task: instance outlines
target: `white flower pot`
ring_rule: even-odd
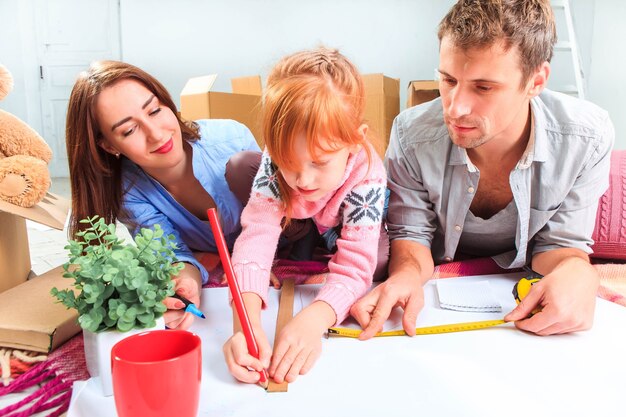
[[[113,396],[111,368],[111,358],[110,356],[112,348],[117,342],[129,336],[150,330],[165,329],[165,325],[164,318],[162,317],[156,320],[156,326],[151,328],[137,329],[133,329],[127,332],[121,332],[113,330],[95,333],[85,330],[83,331],[84,347],[86,363],[89,374],[100,387],[103,396]]]

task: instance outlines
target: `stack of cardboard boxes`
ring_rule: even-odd
[[[203,118],[226,118],[236,120],[246,125],[251,131],[262,149],[264,141],[261,132],[260,116],[262,88],[260,75],[231,79],[232,93],[211,91],[217,75],[213,74],[189,79],[184,87],[180,97],[181,109],[181,116],[188,120],[195,120]],[[364,81],[367,99],[366,103],[365,118],[370,127],[371,137],[379,153],[383,156],[389,136],[393,120],[399,112],[399,80],[387,77],[382,74],[369,74],[364,76]]]
[[[50,291],[51,287],[66,288],[73,282],[62,277],[63,271],[61,266],[37,277],[32,273],[26,224],[26,219],[57,229],[62,230],[69,210],[69,202],[64,198],[48,193],[43,201],[31,208],[24,208],[0,201],[0,346],[42,352],[49,352],[80,331],[77,321],[77,314],[75,310],[68,310],[51,296]]]
[[[181,116],[189,121],[204,118],[219,118],[236,120],[244,124],[250,129],[262,149],[264,143],[262,135],[260,118],[262,87],[261,79],[259,75],[231,79],[232,93],[211,91],[217,75],[212,75],[190,78],[183,89],[180,96]],[[363,77],[366,95],[365,119],[369,126],[370,138],[379,154],[383,157],[388,144],[393,121],[400,111],[400,80],[380,74],[365,74]],[[411,81],[408,87],[407,108],[433,99],[439,96],[437,81]]]

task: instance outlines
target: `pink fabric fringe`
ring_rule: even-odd
[[[26,372],[18,377],[5,387],[0,387],[0,396],[16,392],[20,392],[40,384],[40,388],[18,402],[0,409],[0,417],[25,417],[51,410],[46,416],[51,417],[61,416],[69,407],[72,385],[74,381],[88,379],[84,355],[82,333],[67,342],[56,351],[51,354],[47,360],[34,366]]]

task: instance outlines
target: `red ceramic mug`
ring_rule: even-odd
[[[196,335],[184,330],[153,330],[134,335],[122,340],[113,346],[111,353],[111,365],[114,396],[118,417],[197,417],[202,368],[201,359],[201,339]]]

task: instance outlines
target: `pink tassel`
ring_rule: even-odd
[[[47,417],[59,416],[69,408],[71,393],[72,383],[59,376],[55,360],[47,360],[47,361],[36,365],[25,373],[16,378],[12,383],[5,387],[0,387],[0,396],[14,392],[20,392],[37,385],[46,381],[40,388],[20,401],[4,408],[0,409],[0,417],[27,417],[37,413],[56,408]],[[22,407],[27,407],[21,411]]]
[[[58,406],[59,408],[50,415],[58,415],[66,410],[69,405],[69,400],[71,396],[71,388],[72,384],[68,382],[64,382],[61,377],[56,377],[44,384],[41,388],[22,400],[5,408],[0,410],[0,416],[5,417],[27,417],[32,415]],[[14,412],[29,404],[35,401],[31,406],[21,411]]]

